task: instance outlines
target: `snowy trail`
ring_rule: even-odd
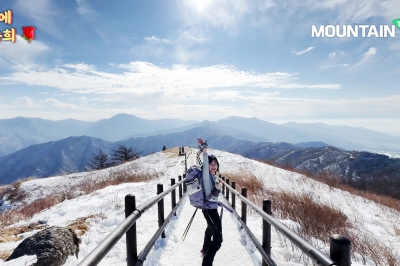
[[[200,209],[198,210],[185,240],[181,240],[183,233],[195,210],[191,205],[187,197],[183,199],[182,205],[177,212],[177,216],[172,219],[166,229],[166,238],[157,240],[154,248],[145,261],[144,265],[175,265],[179,266],[196,265],[201,265],[202,259],[200,255],[200,251],[202,247],[206,222]],[[225,210],[223,214],[222,222],[223,232],[223,243],[215,258],[213,265],[218,266],[228,265],[233,266],[238,265],[261,265],[260,259],[247,249],[240,231],[240,226],[235,217]],[[195,164],[196,155],[192,154],[188,159],[188,166]]]
[[[85,218],[89,228],[81,237],[79,257],[70,256],[63,266],[75,266],[106,238],[124,219],[124,197],[128,194],[135,195],[137,207],[155,196],[157,184],[164,184],[164,191],[170,187],[171,178],[176,178],[184,172],[184,158],[170,152],[158,152],[129,163],[103,170],[32,180],[22,183],[21,187],[28,192],[27,202],[56,193],[67,193],[73,184],[89,179],[95,180],[109,178],[117,171],[125,172],[133,170],[157,173],[158,178],[147,182],[125,183],[106,187],[89,194],[70,199],[66,199],[62,202],[36,214],[28,220],[17,222],[14,226],[28,225],[40,221],[49,226],[67,226],[81,218]],[[355,228],[377,239],[385,239],[385,245],[392,247],[395,253],[400,253],[399,228],[399,212],[339,189],[331,189],[326,185],[307,178],[302,175],[280,169],[233,154],[213,149],[212,153],[217,156],[224,173],[230,172],[235,173],[248,171],[264,182],[266,187],[273,191],[285,191],[297,194],[313,195],[313,200],[342,209]],[[200,253],[206,224],[201,212],[198,211],[184,243],[181,237],[195,209],[190,204],[186,197],[178,208],[177,215],[170,221],[165,230],[166,238],[157,240],[144,263],[146,265],[201,265]],[[261,265],[261,256],[240,227],[238,221],[228,212],[224,211],[223,222],[223,243],[215,258],[214,266],[229,265]],[[279,265],[291,266],[312,265],[311,261],[297,248],[296,248],[275,229],[272,229],[272,259]],[[137,237],[138,251],[140,252],[158,229],[157,204],[144,212],[137,222]],[[103,266],[126,265],[126,240],[123,236],[98,265]],[[262,234],[262,220],[258,215],[248,213],[247,225],[260,242]],[[0,243],[0,252],[11,252],[22,240]],[[376,265],[369,257],[365,264],[358,253],[351,264],[355,266]],[[164,198],[166,216],[171,212],[171,195]],[[311,242],[328,255],[329,245],[315,241]],[[289,227],[297,228],[297,224],[289,220],[277,220]],[[195,164],[196,154],[189,156],[188,166]],[[26,238],[37,232],[36,230],[17,235]],[[240,214],[240,205],[237,199],[237,210]],[[221,195],[220,201],[225,201]],[[0,259],[0,266],[4,260]],[[178,188],[176,192],[178,198]]]
[[[200,252],[203,243],[204,231],[206,227],[206,223],[201,210],[197,211],[195,218],[192,224],[185,241],[180,240],[184,231],[195,210],[190,204],[187,198],[185,198],[181,211],[177,213],[177,217],[171,222],[170,229],[166,231],[167,236],[166,239],[158,240],[154,250],[148,257],[144,265],[201,265],[202,258],[200,256]],[[220,250],[218,251],[213,265],[218,266],[228,265],[233,266],[238,265],[260,265],[261,261],[258,264],[253,262],[251,256],[243,243],[242,237],[237,223],[232,215],[226,211],[224,211],[222,222],[223,230],[223,242]],[[181,258],[187,258],[184,260]]]

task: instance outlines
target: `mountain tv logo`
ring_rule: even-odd
[[[388,37],[395,38],[396,36],[396,27],[400,29],[400,18],[392,20],[393,25],[321,25],[318,29],[316,25],[312,25],[311,33],[311,37],[329,37],[327,38],[337,37],[341,38],[346,37],[348,38],[353,37],[359,38],[357,37],[369,38],[373,37],[378,38],[384,38]]]
[[[392,21],[395,26],[400,29],[400,18],[396,19]]]

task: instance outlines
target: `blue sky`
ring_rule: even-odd
[[[227,0],[109,1],[1,0],[0,12],[11,8],[18,37],[15,43],[0,41],[0,119],[22,116],[57,120],[69,118],[92,121],[110,117],[119,113],[126,113],[149,119],[174,118],[189,120],[217,120],[230,116],[253,117],[272,122],[317,122],[364,127],[400,136],[400,30],[396,29],[396,38],[311,38],[311,25],[391,25],[391,21],[400,17],[400,2],[396,0],[367,0],[291,1],[253,0],[231,1]],[[28,44],[21,36],[21,26],[36,26],[36,39]],[[1,30],[11,27],[2,23]]]

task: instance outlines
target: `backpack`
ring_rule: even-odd
[[[198,166],[197,165],[193,165],[188,169],[185,182],[186,183],[187,191],[191,205],[197,208],[204,209],[207,201],[209,201],[205,199],[205,193],[203,183],[202,173],[202,169]]]

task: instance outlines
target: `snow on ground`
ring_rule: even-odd
[[[214,151],[221,165],[220,169],[222,173],[231,172],[235,173],[246,170],[252,173],[257,177],[263,180],[268,189],[274,191],[283,191],[309,195],[312,196],[313,200],[342,210],[352,223],[356,225],[359,230],[378,239],[382,239],[387,246],[391,247],[400,255],[400,234],[396,233],[395,226],[399,227],[400,221],[400,214],[399,212],[363,198],[335,188],[331,189],[327,185],[305,177],[303,175],[291,172],[236,155],[225,152],[218,151]],[[262,232],[262,220],[253,214],[248,222],[248,225],[256,236],[261,240]],[[272,256],[275,260],[274,253],[275,247],[280,246],[272,243]],[[329,254],[329,246],[325,247],[319,247]],[[353,265],[363,265],[359,260],[359,262],[353,261]],[[287,259],[292,255],[281,253]]]
[[[34,180],[22,183],[22,187],[30,192],[28,201],[48,195],[53,191],[66,191],[73,184],[88,178],[108,178],[117,168],[128,169],[139,166],[141,171],[151,171],[161,173],[158,179],[148,182],[132,183],[110,186],[87,195],[65,201],[51,208],[33,216],[30,220],[18,223],[20,225],[41,221],[50,226],[56,225],[65,226],[79,218],[96,214],[96,218],[89,218],[90,230],[83,235],[78,258],[70,256],[64,265],[76,265],[86,256],[113,230],[124,220],[124,197],[128,194],[135,194],[137,206],[156,196],[156,184],[163,183],[165,191],[170,185],[170,179],[182,174],[184,169],[184,157],[173,157],[160,152],[139,159],[134,162],[103,170]],[[400,253],[400,237],[394,232],[393,225],[399,224],[399,213],[354,195],[337,189],[331,189],[326,185],[304,177],[304,176],[277,168],[233,154],[216,150],[211,152],[219,158],[221,173],[244,171],[249,171],[264,181],[267,188],[276,191],[282,190],[297,193],[306,193],[313,196],[314,200],[340,208],[358,227],[376,237],[384,239],[386,244],[391,246]],[[206,226],[202,213],[198,211],[185,241],[180,239],[195,209],[190,204],[185,197],[175,216],[166,228],[166,238],[158,240],[145,261],[145,265],[201,265],[200,251]],[[225,211],[223,215],[223,241],[222,246],[215,259],[214,266],[231,265],[261,265],[261,256],[250,241],[233,215]],[[272,230],[272,257],[278,265],[305,265],[300,252],[292,247],[276,230]],[[143,214],[137,222],[138,250],[140,252],[158,228],[157,206],[155,205]],[[102,261],[99,265],[126,265],[126,241],[124,236]],[[248,225],[259,240],[262,232],[262,219],[257,215],[248,215]],[[13,250],[20,242],[0,243],[0,250]],[[169,214],[171,207],[171,197],[165,196],[165,217]],[[189,156],[188,166],[195,164],[195,153]],[[325,253],[329,253],[329,247],[320,247]],[[364,265],[359,261],[354,261],[352,265]],[[26,238],[36,232],[24,233]],[[240,205],[237,199],[237,210],[240,214]],[[286,225],[290,225],[291,221],[283,221]]]
[[[32,255],[28,256],[29,255],[25,255],[23,256],[18,258],[7,262],[5,262],[1,265],[4,266],[27,266],[32,265],[32,264],[37,262],[37,258],[36,255]]]

